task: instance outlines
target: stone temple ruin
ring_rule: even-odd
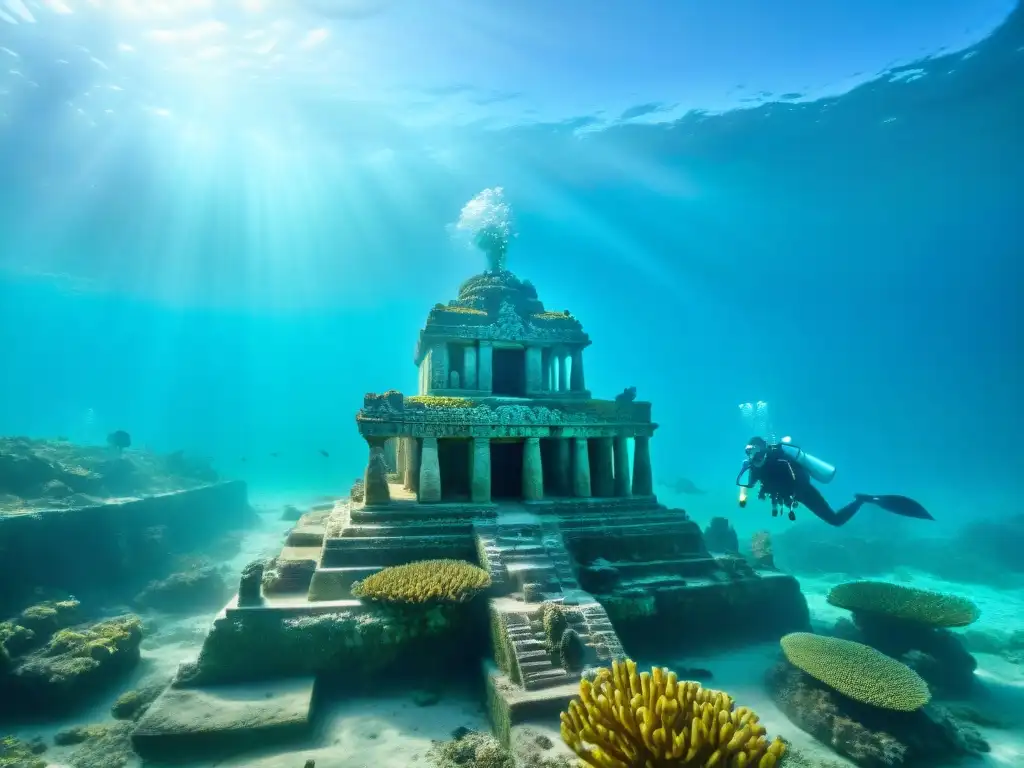
[[[235,713],[242,695],[223,693],[233,685],[247,685],[252,704],[244,722],[289,732],[308,724],[315,682],[345,664],[369,667],[367,646],[342,629],[323,635],[326,617],[366,633],[375,609],[352,596],[353,584],[387,567],[431,559],[460,559],[482,566],[493,580],[483,610],[472,621],[437,630],[434,648],[468,646],[455,632],[480,632],[489,712],[497,735],[507,741],[524,722],[557,727],[559,712],[578,691],[581,669],[605,665],[625,655],[680,654],[703,646],[771,639],[808,625],[807,607],[794,578],[767,567],[753,567],[740,556],[710,554],[699,526],[682,510],[663,507],[654,495],[649,443],[657,427],[651,420],[651,403],[638,401],[632,388],[611,400],[594,399],[585,384],[583,353],[592,341],[570,313],[546,311],[531,284],[504,271],[473,276],[461,286],[457,300],[432,308],[415,350],[420,385],[414,396],[395,391],[367,395],[355,419],[370,449],[365,473],[349,498],[309,511],[292,530],[278,559],[248,567],[237,595],[216,620],[198,661],[183,664],[176,681],[144,718],[135,734],[135,746],[145,756],[188,740],[197,720],[184,710],[217,712],[216,696],[231,695]],[[545,613],[557,605],[583,644],[583,658],[569,670],[545,640]],[[428,652],[409,631],[396,640],[386,627],[374,636],[374,650],[411,643],[376,666],[383,668],[399,656],[425,658]],[[237,722],[207,722],[203,734],[237,731]],[[272,694],[276,708],[274,716],[256,713]],[[282,700],[295,703],[289,715],[282,715]],[[306,643],[302,632],[318,633],[316,643]],[[478,660],[461,656],[474,672]]]

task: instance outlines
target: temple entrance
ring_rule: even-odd
[[[521,440],[504,440],[492,439],[490,447],[491,455],[491,493],[492,499],[522,499],[522,492],[523,458],[525,441]]]
[[[470,467],[471,441],[467,439],[457,439],[443,438],[438,440],[438,460],[441,479],[442,501],[461,501],[468,500],[470,496]]]
[[[492,357],[492,391],[494,395],[503,396],[521,397],[526,395],[525,366],[525,348],[506,348],[494,347]]]

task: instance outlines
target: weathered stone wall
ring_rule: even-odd
[[[78,595],[93,589],[114,589],[125,593],[135,584],[142,586],[152,578],[166,577],[176,556],[204,548],[227,532],[250,523],[253,513],[248,503],[246,483],[232,481],[120,503],[0,517],[0,612],[16,609],[38,588],[52,589]]]

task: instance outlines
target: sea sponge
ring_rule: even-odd
[[[441,603],[465,603],[491,586],[491,579],[486,571],[466,561],[449,559],[422,561],[386,568],[352,585],[351,594],[358,598],[388,603],[410,604]]]
[[[548,602],[544,604],[542,611],[542,619],[546,643],[549,649],[553,650],[558,647],[560,641],[563,633],[568,626],[568,620],[564,608],[558,603]]]
[[[876,614],[903,621],[934,627],[964,627],[979,619],[980,609],[971,601],[962,597],[883,582],[866,580],[843,583],[832,588],[827,597],[829,604],[855,612]]]
[[[559,657],[562,667],[569,672],[578,672],[582,670],[585,653],[585,647],[582,640],[577,632],[570,628],[566,628],[562,634],[559,644]]]
[[[586,679],[581,680],[579,698],[571,701],[567,712],[561,713],[561,734],[564,741],[585,764],[599,768],[696,768],[700,766],[728,768],[773,768],[785,751],[785,744],[778,738],[769,743],[756,714],[746,707],[735,709],[733,699],[723,692],[702,688],[697,682],[679,682],[674,672],[660,667],[638,674],[633,660],[616,661],[610,667],[597,670],[593,683]]]
[[[930,701],[931,695],[926,681],[906,665],[866,645],[842,639],[801,632],[787,634],[780,640],[783,653],[792,665],[849,698],[884,709],[909,712],[919,709]]]

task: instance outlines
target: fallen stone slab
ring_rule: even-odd
[[[152,760],[175,758],[191,755],[228,752],[242,748],[249,749],[302,736],[310,727],[315,677],[303,677],[262,682],[190,688],[169,688],[154,702],[140,721],[132,736],[133,747],[140,756]]]

